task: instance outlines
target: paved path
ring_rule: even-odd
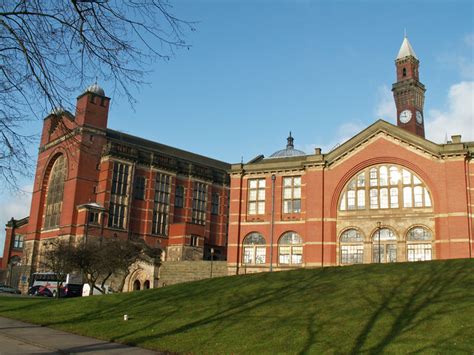
[[[159,354],[159,353],[139,348],[99,340],[92,338],[76,335],[53,329],[6,318],[0,317],[0,355],[13,354],[78,354],[82,353],[93,354],[123,354],[138,355]]]

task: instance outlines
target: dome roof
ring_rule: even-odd
[[[285,149],[279,150],[270,155],[267,159],[274,158],[282,158],[287,157],[302,156],[306,155],[306,153],[300,150],[294,148],[294,144],[293,143],[294,139],[291,134],[291,131],[288,138],[287,139],[287,144]]]
[[[85,91],[86,92],[90,92],[98,95],[105,96],[105,93],[103,89],[96,83],[93,83],[95,84],[89,86]]]

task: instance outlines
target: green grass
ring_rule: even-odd
[[[387,265],[363,265],[340,268],[310,269],[219,278],[132,293],[64,300],[0,297],[0,315],[40,324],[80,334],[158,350],[191,353],[261,354],[266,353],[400,353],[415,352],[438,353],[472,353],[474,349],[474,260],[466,259],[417,263],[402,263]],[[128,314],[131,319],[123,322],[123,314]]]

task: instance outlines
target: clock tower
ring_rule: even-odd
[[[395,61],[397,76],[397,82],[393,84],[392,89],[397,110],[397,125],[402,128],[421,137],[425,138],[424,125],[424,117],[423,112],[425,87],[419,80],[419,61],[407,37],[405,36]]]

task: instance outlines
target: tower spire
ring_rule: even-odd
[[[293,149],[294,147],[294,137],[293,139],[292,135],[290,130],[289,135],[287,139],[287,144],[286,148],[289,149]]]

